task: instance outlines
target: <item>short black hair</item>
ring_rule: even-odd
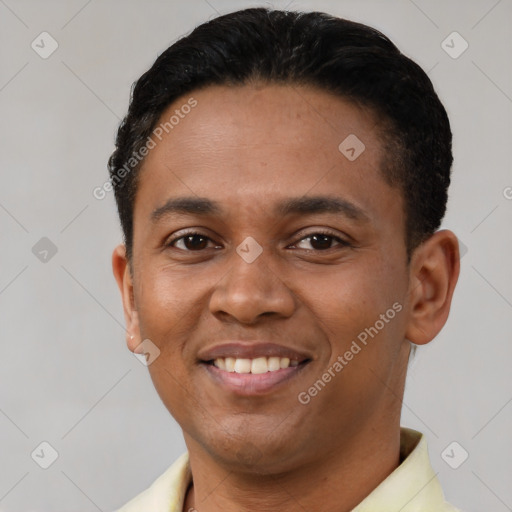
[[[118,128],[115,149],[108,163],[129,260],[131,260],[133,237],[133,212],[139,172],[143,160],[141,153],[167,107],[179,97],[210,85],[243,85],[256,81],[285,84],[314,86],[371,109],[379,121],[384,156],[380,164],[384,180],[401,190],[406,217],[405,236],[408,259],[414,249],[438,229],[445,213],[452,161],[452,137],[448,117],[426,73],[413,61],[401,53],[387,37],[374,28],[319,12],[298,12],[256,8],[251,8],[223,15],[199,26],[165,50],[133,86],[128,113]]]

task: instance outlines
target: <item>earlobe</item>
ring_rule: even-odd
[[[129,263],[126,256],[126,249],[124,245],[120,243],[114,250],[112,256],[112,265],[113,273],[121,293],[125,320],[126,324],[126,342],[129,349],[133,352],[140,342],[140,334],[138,314],[135,306],[132,276]]]
[[[421,345],[430,342],[439,332],[445,324],[449,314],[453,293],[458,279],[460,268],[458,241],[456,236],[450,230],[442,230],[437,232],[416,249],[413,255],[410,267],[409,308],[409,319],[406,333],[406,337],[414,344]]]

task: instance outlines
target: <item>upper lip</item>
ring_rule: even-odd
[[[313,358],[310,354],[296,349],[273,343],[265,342],[251,343],[245,342],[227,342],[215,345],[211,347],[207,347],[199,351],[198,358],[204,362],[213,360],[217,358],[224,358],[229,357],[251,359],[259,357],[286,357],[292,360],[297,360],[300,362]]]

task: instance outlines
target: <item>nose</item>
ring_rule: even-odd
[[[234,319],[242,324],[253,324],[259,321],[260,317],[274,315],[281,318],[291,317],[296,307],[296,301],[293,293],[278,274],[269,267],[269,258],[265,257],[263,252],[255,261],[249,263],[240,257],[235,251],[228,262],[229,269],[217,284],[211,296],[209,305],[211,313],[217,316]]]

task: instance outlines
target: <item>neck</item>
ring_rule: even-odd
[[[191,468],[193,476],[193,485],[187,494],[183,511],[187,512],[191,509],[201,512],[251,512],[255,510],[263,512],[278,510],[282,512],[294,512],[299,509],[316,510],[321,502],[323,512],[350,512],[399,465],[400,436],[398,422],[394,422],[391,427],[375,431],[370,427],[345,438],[343,443],[334,446],[328,458],[322,457],[315,461],[306,461],[290,470],[277,474],[258,475],[232,470],[220,464],[191,439],[186,439],[189,450]]]

